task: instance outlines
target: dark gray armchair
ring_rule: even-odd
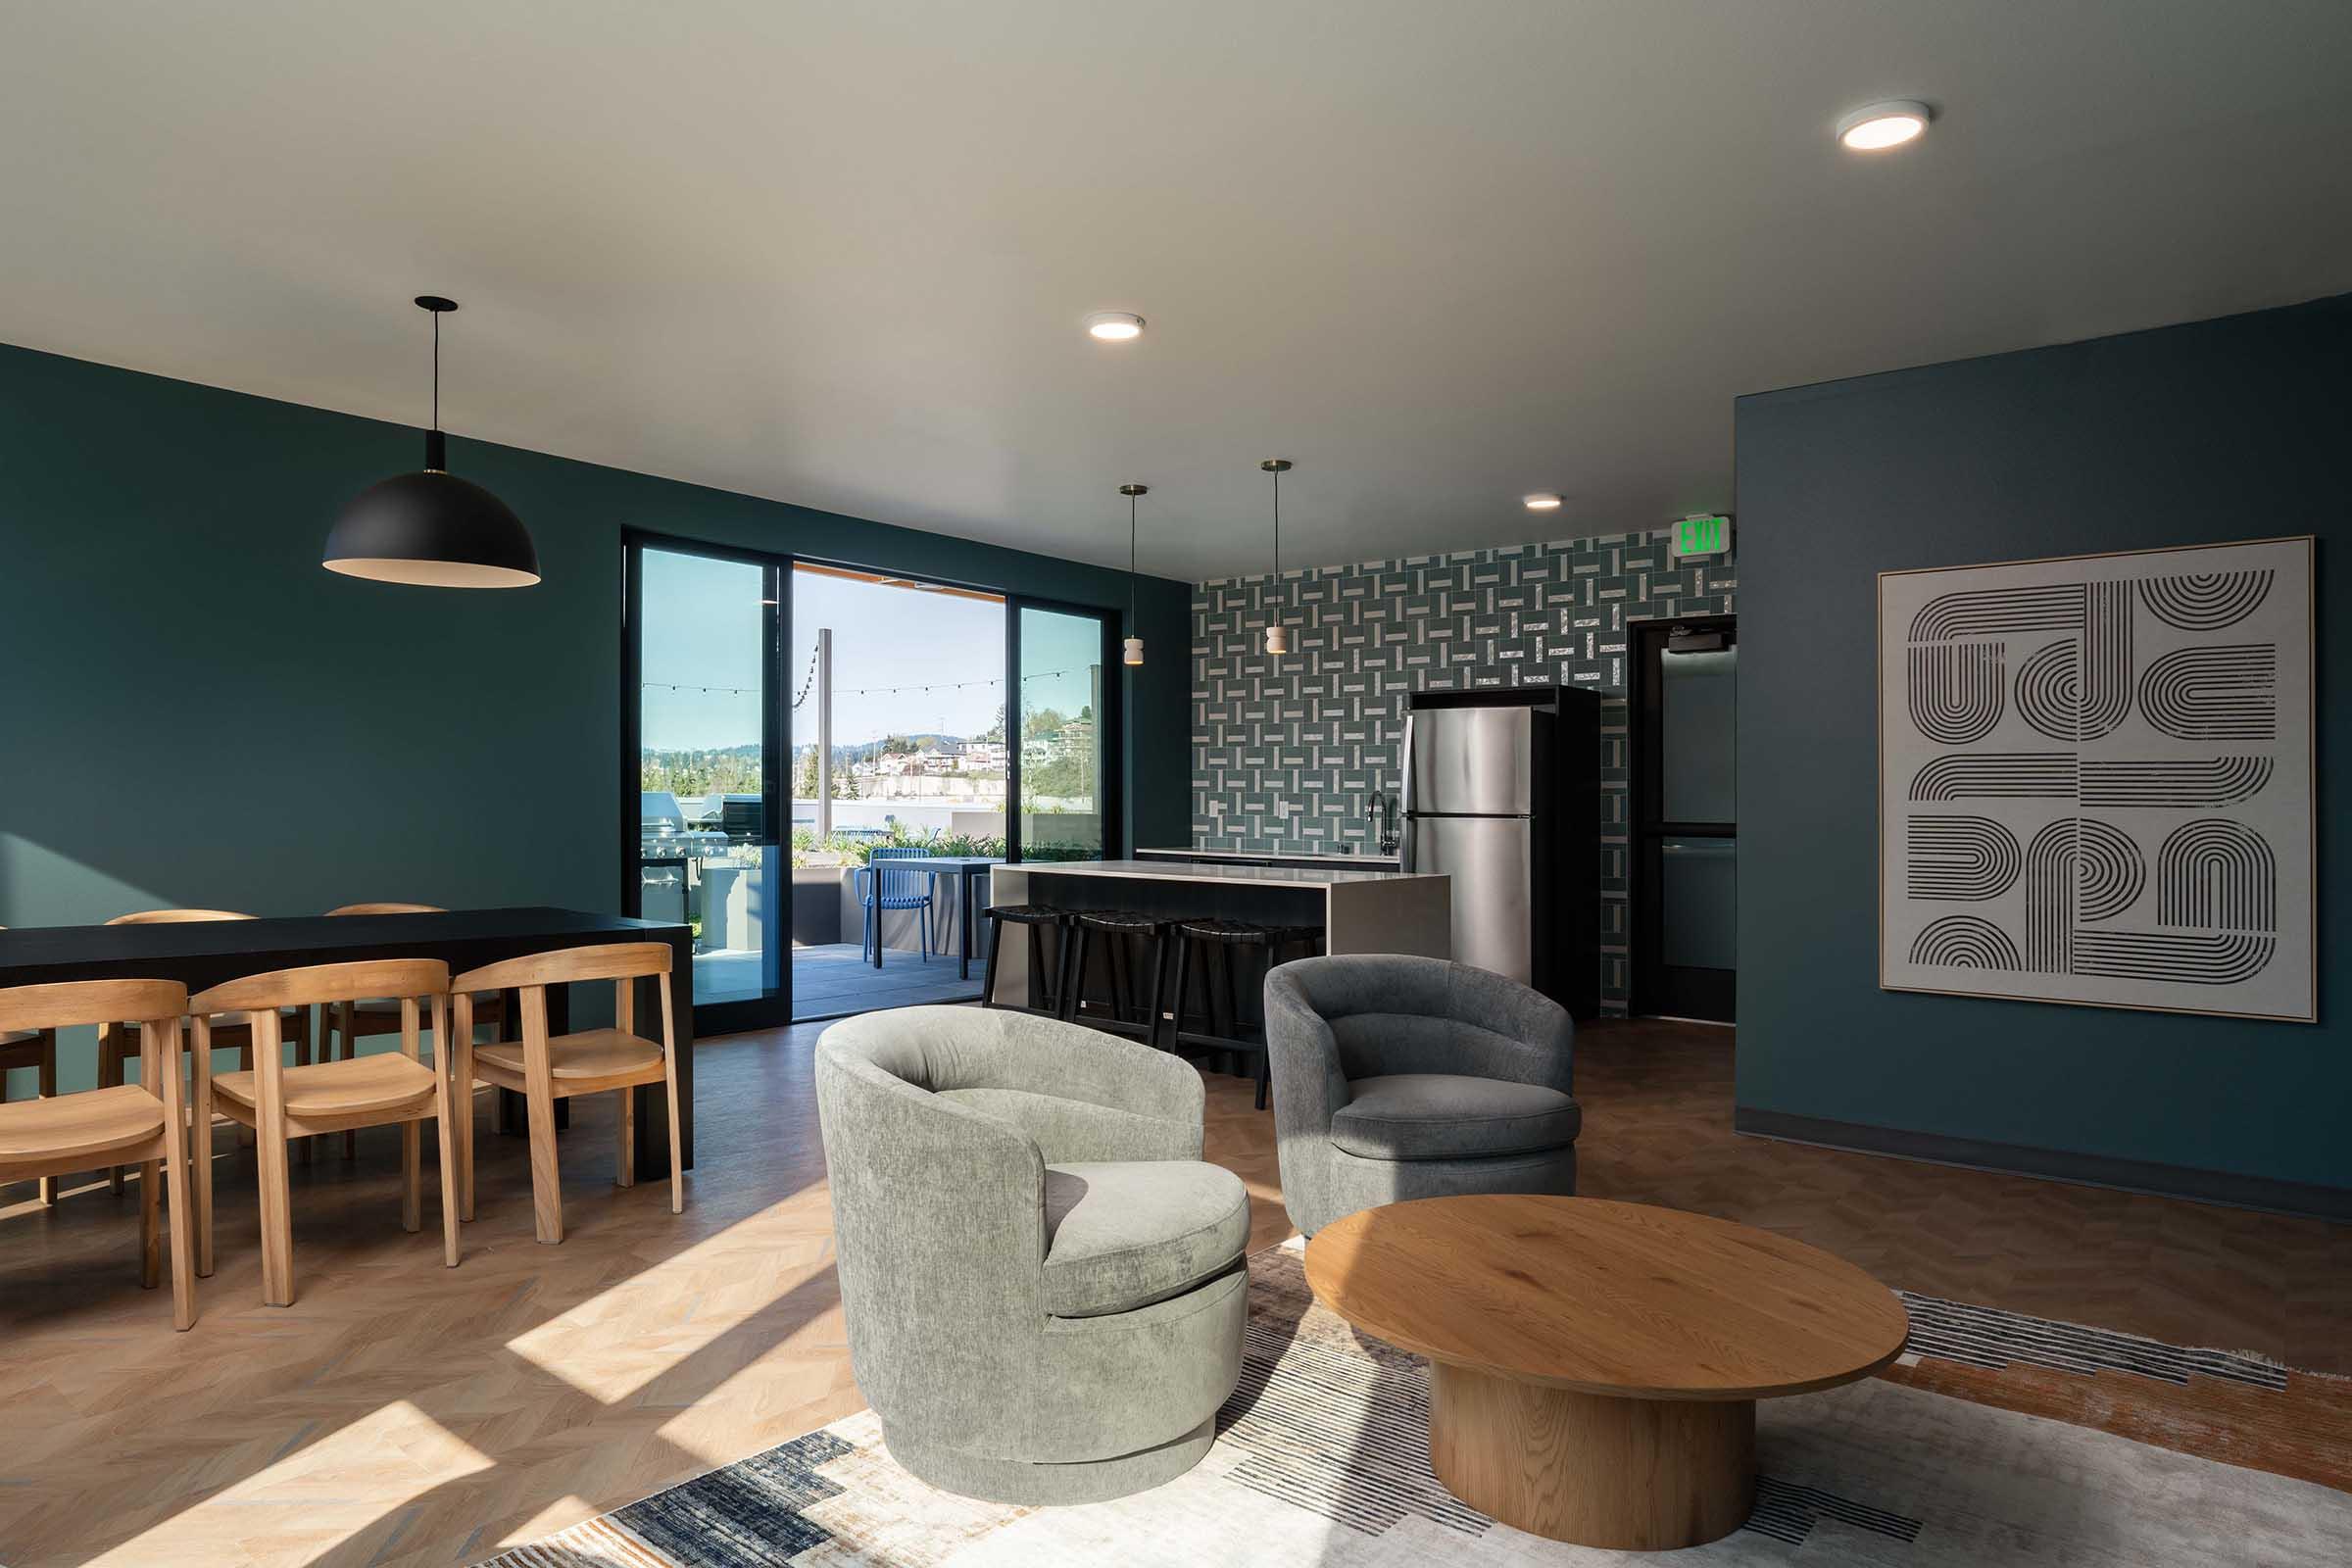
[[[1359,1210],[1404,1200],[1473,1193],[1574,1194],[1580,1107],[1571,1096],[1573,1023],[1564,1009],[1536,991],[1487,970],[1438,959],[1389,954],[1310,957],[1275,967],[1265,981],[1266,1017],[1281,1180],[1291,1221],[1307,1235]]]
[[[906,1469],[944,1491],[1023,1505],[1104,1500],[1157,1485],[1191,1468],[1211,1446],[1215,1412],[1238,1383],[1247,1300],[1248,1192],[1232,1172],[1201,1162],[1203,1095],[1200,1074],[1178,1057],[1056,1019],[956,1006],[915,1006],[866,1014],[829,1027],[818,1042],[815,1076],[853,1372],[882,1423],[885,1446]]]

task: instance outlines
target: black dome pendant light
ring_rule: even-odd
[[[438,418],[440,315],[459,309],[453,300],[428,294],[414,301],[433,318],[433,420],[426,436],[425,469],[384,479],[360,492],[343,508],[326,540],[321,563],[330,571],[378,581],[455,588],[517,588],[541,581],[536,550],[521,519],[502,501],[482,487],[446,472],[446,443]]]

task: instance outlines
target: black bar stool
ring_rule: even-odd
[[[1321,926],[1273,926],[1217,919],[1175,921],[1172,932],[1177,952],[1171,1049],[1190,1048],[1254,1058],[1255,1108],[1267,1108],[1270,1071],[1262,1011],[1262,994],[1263,971],[1289,956],[1311,956],[1323,950],[1326,932]],[[1200,976],[1206,1030],[1186,1028],[1196,967]],[[1244,969],[1255,970],[1245,986]]]
[[[1072,953],[1064,997],[1063,1018],[1157,1044],[1162,1013],[1164,976],[1171,920],[1124,910],[1108,909],[1076,912],[1070,919]],[[1097,951],[1097,937],[1108,981],[1108,1011],[1089,1011],[1090,959]],[[1148,980],[1140,988],[1136,983],[1137,947]]]
[[[1060,1018],[1067,991],[1066,970],[1069,956],[1068,911],[1035,905],[991,906],[983,912],[988,922],[988,960],[981,1005],[1020,1011]],[[1004,921],[1023,926],[1027,931],[1031,1002],[1024,1004],[997,1001],[998,961]],[[1047,965],[1041,933],[1052,932],[1052,968]]]

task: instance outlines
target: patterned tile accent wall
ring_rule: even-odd
[[[1396,793],[1405,695],[1415,690],[1571,683],[1602,692],[1601,921],[1604,1011],[1623,1012],[1627,1001],[1628,846],[1626,659],[1630,621],[1733,612],[1737,582],[1733,555],[1679,564],[1668,558],[1669,531],[1654,531],[1207,581],[1195,590],[1193,647],[1193,842],[1200,849],[1369,853],[1378,835],[1364,814],[1367,796]],[[1272,659],[1262,652],[1262,629],[1276,616],[1292,630],[1292,654]]]

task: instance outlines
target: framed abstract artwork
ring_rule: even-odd
[[[2299,538],[1884,573],[1879,576],[1880,962],[1883,988],[2316,1022],[2316,945],[2313,539]]]

